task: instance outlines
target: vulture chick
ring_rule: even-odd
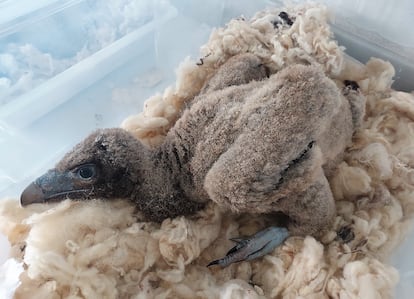
[[[333,170],[364,114],[365,100],[358,90],[345,88],[341,91],[333,81],[317,66],[295,65],[289,66],[269,77],[268,71],[259,58],[251,54],[243,54],[230,58],[205,85],[167,135],[162,145],[153,149],[147,147],[125,130],[118,128],[98,130],[77,145],[52,169],[29,185],[21,195],[21,204],[44,203],[66,199],[115,198],[125,198],[133,201],[149,220],[159,222],[166,218],[192,214],[212,200],[224,208],[237,213],[284,213],[288,218],[287,227],[273,227],[266,229],[247,239],[233,239],[237,244],[224,258],[210,263],[225,266],[233,262],[252,259],[270,252],[290,235],[312,235],[317,237],[327,229],[333,219],[335,209],[333,197],[326,177]]]

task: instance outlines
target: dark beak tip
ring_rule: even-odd
[[[32,182],[29,186],[28,185],[22,193],[20,198],[20,202],[21,206],[26,206],[35,203],[44,203],[45,201],[45,195],[42,189],[36,184]]]

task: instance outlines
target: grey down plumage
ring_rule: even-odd
[[[330,80],[319,67],[299,64],[286,67],[274,74],[270,74],[259,58],[248,53],[232,57],[209,79],[200,93],[182,113],[162,144],[151,150],[123,129],[104,129],[94,132],[65,155],[56,167],[38,179],[23,192],[21,199],[23,205],[38,202],[56,201],[66,198],[80,199],[93,198],[127,198],[133,201],[148,220],[161,221],[166,218],[192,214],[203,207],[210,200],[236,213],[282,213],[288,217],[287,227],[293,235],[318,235],[328,227],[334,215],[335,206],[327,178],[334,170],[355,130],[360,125],[364,112],[365,98],[357,91]]]

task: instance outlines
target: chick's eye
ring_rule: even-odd
[[[94,165],[88,165],[80,167],[77,171],[77,174],[80,178],[84,180],[88,180],[94,178],[96,174],[96,169]]]

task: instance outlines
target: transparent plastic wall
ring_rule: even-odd
[[[78,1],[41,1],[45,6],[29,5],[33,10],[24,9],[21,16],[17,16],[24,1],[12,1],[0,2],[0,178],[0,196],[17,196],[20,189],[37,174],[49,167],[71,146],[96,127],[117,126],[124,117],[141,109],[142,101],[156,90],[149,88],[146,73],[153,71],[156,65],[155,35],[158,27],[177,14],[176,9],[167,2],[122,0],[110,1]],[[138,79],[141,75],[142,90],[136,90],[137,96],[129,101],[124,101],[120,89]],[[3,18],[8,15],[16,15],[15,19]]]

